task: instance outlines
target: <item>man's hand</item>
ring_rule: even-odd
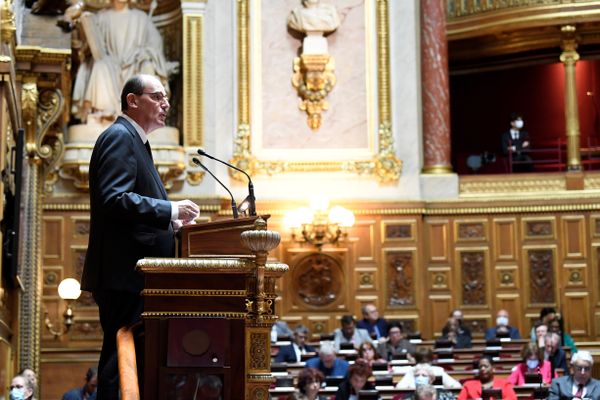
[[[524,148],[529,147],[529,141],[525,141],[522,143],[522,147]]]
[[[178,219],[184,221],[183,224],[185,225],[199,216],[199,207],[195,203],[190,200],[183,200],[175,202],[177,206],[178,210]]]

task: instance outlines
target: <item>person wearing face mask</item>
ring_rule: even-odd
[[[422,387],[430,385],[433,385],[436,375],[432,368],[429,364],[417,364],[413,370],[414,382],[412,387],[405,387],[405,388],[417,390]],[[456,399],[453,393],[442,388],[437,388],[436,393],[436,399],[441,400],[445,400]],[[417,398],[413,395],[405,399],[413,399]]]
[[[518,329],[509,325],[509,313],[503,309],[498,311],[496,321],[496,326],[492,328],[487,329],[485,336],[485,340],[492,340],[498,337],[507,337],[514,340],[521,339]]]
[[[34,391],[34,387],[32,381],[22,375],[17,375],[12,379],[10,387],[9,400],[29,400],[33,398]]]
[[[531,157],[527,153],[530,147],[529,135],[528,132],[523,130],[524,124],[522,116],[518,113],[511,113],[510,120],[510,129],[502,133],[501,138],[502,153],[506,156],[510,156],[512,158],[512,162],[517,162],[519,163],[513,166],[513,172],[530,172],[533,166]]]
[[[531,343],[531,342],[524,345],[521,352],[522,362],[516,365],[513,369],[511,374],[508,378],[508,381],[512,384],[516,386],[524,385],[526,383],[525,378],[525,374],[538,374],[542,376],[542,382],[547,385],[551,384],[552,378],[557,376],[552,376],[552,367],[550,362],[544,359],[543,355],[536,343]]]
[[[429,347],[419,347],[416,351],[414,357],[417,364],[427,364],[436,377],[441,377],[442,384],[445,389],[459,389],[462,387],[461,383],[448,374],[441,366],[430,365],[434,362],[434,355],[432,349]],[[415,389],[415,367],[408,367],[408,369],[395,387],[399,389]]]

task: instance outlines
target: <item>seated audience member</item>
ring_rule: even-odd
[[[339,386],[335,396],[335,400],[353,400],[357,398],[357,395],[360,390],[375,390],[375,385],[367,380],[372,374],[371,368],[366,361],[359,358],[355,362],[355,363],[348,368],[348,377]]]
[[[508,377],[508,381],[513,385],[520,386],[525,384],[525,374],[537,374],[541,375],[543,383],[549,385],[553,379],[551,365],[549,361],[545,360],[537,344],[529,342],[524,345],[521,352],[522,361],[514,367],[510,376]]]
[[[319,356],[310,359],[306,361],[306,368],[315,368],[322,372],[325,377],[330,376],[346,376],[347,374],[349,363],[345,360],[337,357],[333,344],[330,342],[322,342],[319,351]]]
[[[556,369],[560,368],[567,372],[567,368],[566,353],[561,349],[560,344],[560,338],[557,333],[550,332],[545,337],[545,359],[551,363],[551,376],[556,376]]]
[[[460,329],[459,322],[455,319],[451,317],[447,321],[443,329],[443,333],[442,338],[448,340],[453,343],[452,347],[457,349],[464,348],[472,348],[471,340],[471,336],[466,334],[465,332]]]
[[[413,395],[414,400],[438,400],[437,394],[437,390],[431,385],[421,385],[415,390],[414,397]],[[453,395],[452,399],[456,398]]]
[[[301,355],[303,354],[315,352],[313,347],[306,344],[306,341],[308,337],[308,329],[302,325],[295,326],[291,344],[280,348],[275,360],[277,362],[295,363],[301,361]]]
[[[433,351],[428,347],[418,347],[414,356],[416,364],[428,364],[436,377],[441,375],[442,379],[442,384],[445,389],[460,389],[462,386],[459,381],[450,376],[442,367],[430,365],[433,363],[434,359]],[[413,389],[416,387],[415,383],[414,368],[409,368],[395,387],[399,389]]]
[[[353,345],[356,350],[363,342],[372,342],[369,333],[364,329],[357,329],[353,316],[349,315],[344,315],[341,319],[341,328],[336,329],[334,333],[334,346],[337,352],[340,350],[340,345],[349,343]]]
[[[540,321],[538,321],[534,326],[536,337],[534,341],[533,340],[531,341],[537,344],[539,348],[543,348],[545,345],[545,337],[548,332],[548,328],[547,325]]]
[[[37,375],[34,370],[28,367],[24,367],[26,368],[21,369],[18,374],[23,376],[31,382],[33,386],[33,393],[32,400],[35,400],[35,395],[38,390],[38,380]]]
[[[92,367],[88,369],[85,378],[85,383],[82,387],[73,389],[67,392],[63,395],[62,400],[92,400],[96,399],[97,375],[97,368]]]
[[[548,400],[553,400],[572,399],[576,400],[583,399],[591,399],[595,400],[600,399],[600,381],[592,378],[591,376],[593,364],[593,359],[591,353],[587,351],[580,351],[572,355],[571,360],[571,375],[561,377],[553,380],[549,392]]]
[[[287,323],[288,322],[278,320],[273,324],[271,332],[271,342],[275,342],[281,337],[291,338],[293,334],[293,332],[289,327]]]
[[[539,321],[547,326],[549,325],[550,321],[554,319],[556,316],[556,312],[554,308],[552,307],[545,307],[540,310],[540,317]],[[535,323],[531,330],[530,337],[531,337],[531,341],[535,341],[537,338],[536,332],[535,330],[537,325]]]
[[[456,309],[451,312],[451,313],[449,317],[454,319],[458,323],[459,327],[459,332],[461,335],[465,335],[471,338],[472,336],[471,332],[464,322],[463,314],[461,310],[457,309]],[[446,327],[444,327],[442,331],[442,335],[446,335]]]
[[[476,379],[469,380],[463,383],[463,387],[457,398],[459,400],[478,399],[482,399],[482,393],[484,389],[498,389],[502,391],[502,400],[517,400],[517,397],[512,385],[505,379],[494,377],[494,372],[492,359],[487,356],[483,356],[477,363],[478,370]]]
[[[369,334],[377,339],[379,339],[383,337],[387,337],[388,333],[388,324],[386,320],[379,317],[379,314],[377,308],[374,304],[367,304],[362,307],[362,311],[363,319],[357,322],[357,328],[361,329],[365,329]]]
[[[578,351],[574,341],[571,335],[565,332],[563,324],[563,321],[561,317],[557,315],[554,319],[550,321],[548,327],[550,332],[553,332],[558,334],[561,340],[561,346],[565,346],[571,348],[571,353],[575,353]]]
[[[33,399],[34,393],[35,388],[33,382],[24,375],[17,375],[12,379],[10,387],[9,398],[11,400],[29,400]]]
[[[364,342],[359,346],[358,353],[358,357],[364,360],[372,367],[372,363],[385,363],[388,361],[381,357],[378,353],[374,346],[372,342]]]
[[[406,354],[407,358],[411,363],[415,360],[413,356],[417,347],[408,340],[404,338],[401,324],[397,322],[394,322],[389,325],[388,338],[380,340],[377,349],[379,354],[385,359],[389,361],[392,360],[394,355],[401,354]]]
[[[319,391],[324,380],[325,379],[323,375],[319,370],[312,368],[306,368],[301,370],[298,376],[298,390],[294,393],[288,396],[287,400],[324,400],[328,398],[327,396],[319,396]]]
[[[434,372],[429,364],[417,364],[414,368],[413,383],[412,387],[407,387],[403,389],[409,389],[418,390],[420,387],[433,385],[436,376]],[[445,400],[456,399],[453,393],[443,389],[437,389],[436,392],[436,398]],[[409,399],[415,399],[414,395],[407,398]]]
[[[485,340],[492,340],[498,337],[508,337],[513,340],[517,339],[521,339],[518,329],[509,325],[509,313],[503,309],[498,311],[497,316],[496,322],[496,326],[492,328],[487,329],[485,336]]]

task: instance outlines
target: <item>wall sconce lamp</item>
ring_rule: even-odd
[[[45,312],[45,325],[51,334],[56,338],[60,337],[68,332],[73,324],[74,314],[72,307],[72,302],[77,299],[78,299],[81,293],[80,284],[76,279],[70,278],[62,280],[58,287],[58,295],[67,302],[67,307],[63,315],[64,331],[63,329],[55,330],[53,324],[50,320],[47,309]]]
[[[320,252],[325,244],[337,245],[347,238],[346,228],[353,226],[355,221],[355,216],[351,211],[341,206],[335,206],[329,209],[329,200],[325,197],[316,197],[311,199],[310,203],[310,207],[303,207],[287,212],[284,217],[284,225],[291,230],[291,234],[292,240],[301,243],[308,243],[315,246]]]

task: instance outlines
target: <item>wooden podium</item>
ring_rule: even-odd
[[[252,217],[187,226],[182,229],[178,249],[179,259],[142,259],[136,266],[145,276],[143,321],[145,329],[144,399],[217,399],[234,400],[245,399],[260,400],[269,398],[269,387],[272,380],[270,373],[270,332],[275,319],[275,281],[289,269],[285,263],[267,262],[267,253],[279,244],[279,233],[266,230],[266,218]]]

